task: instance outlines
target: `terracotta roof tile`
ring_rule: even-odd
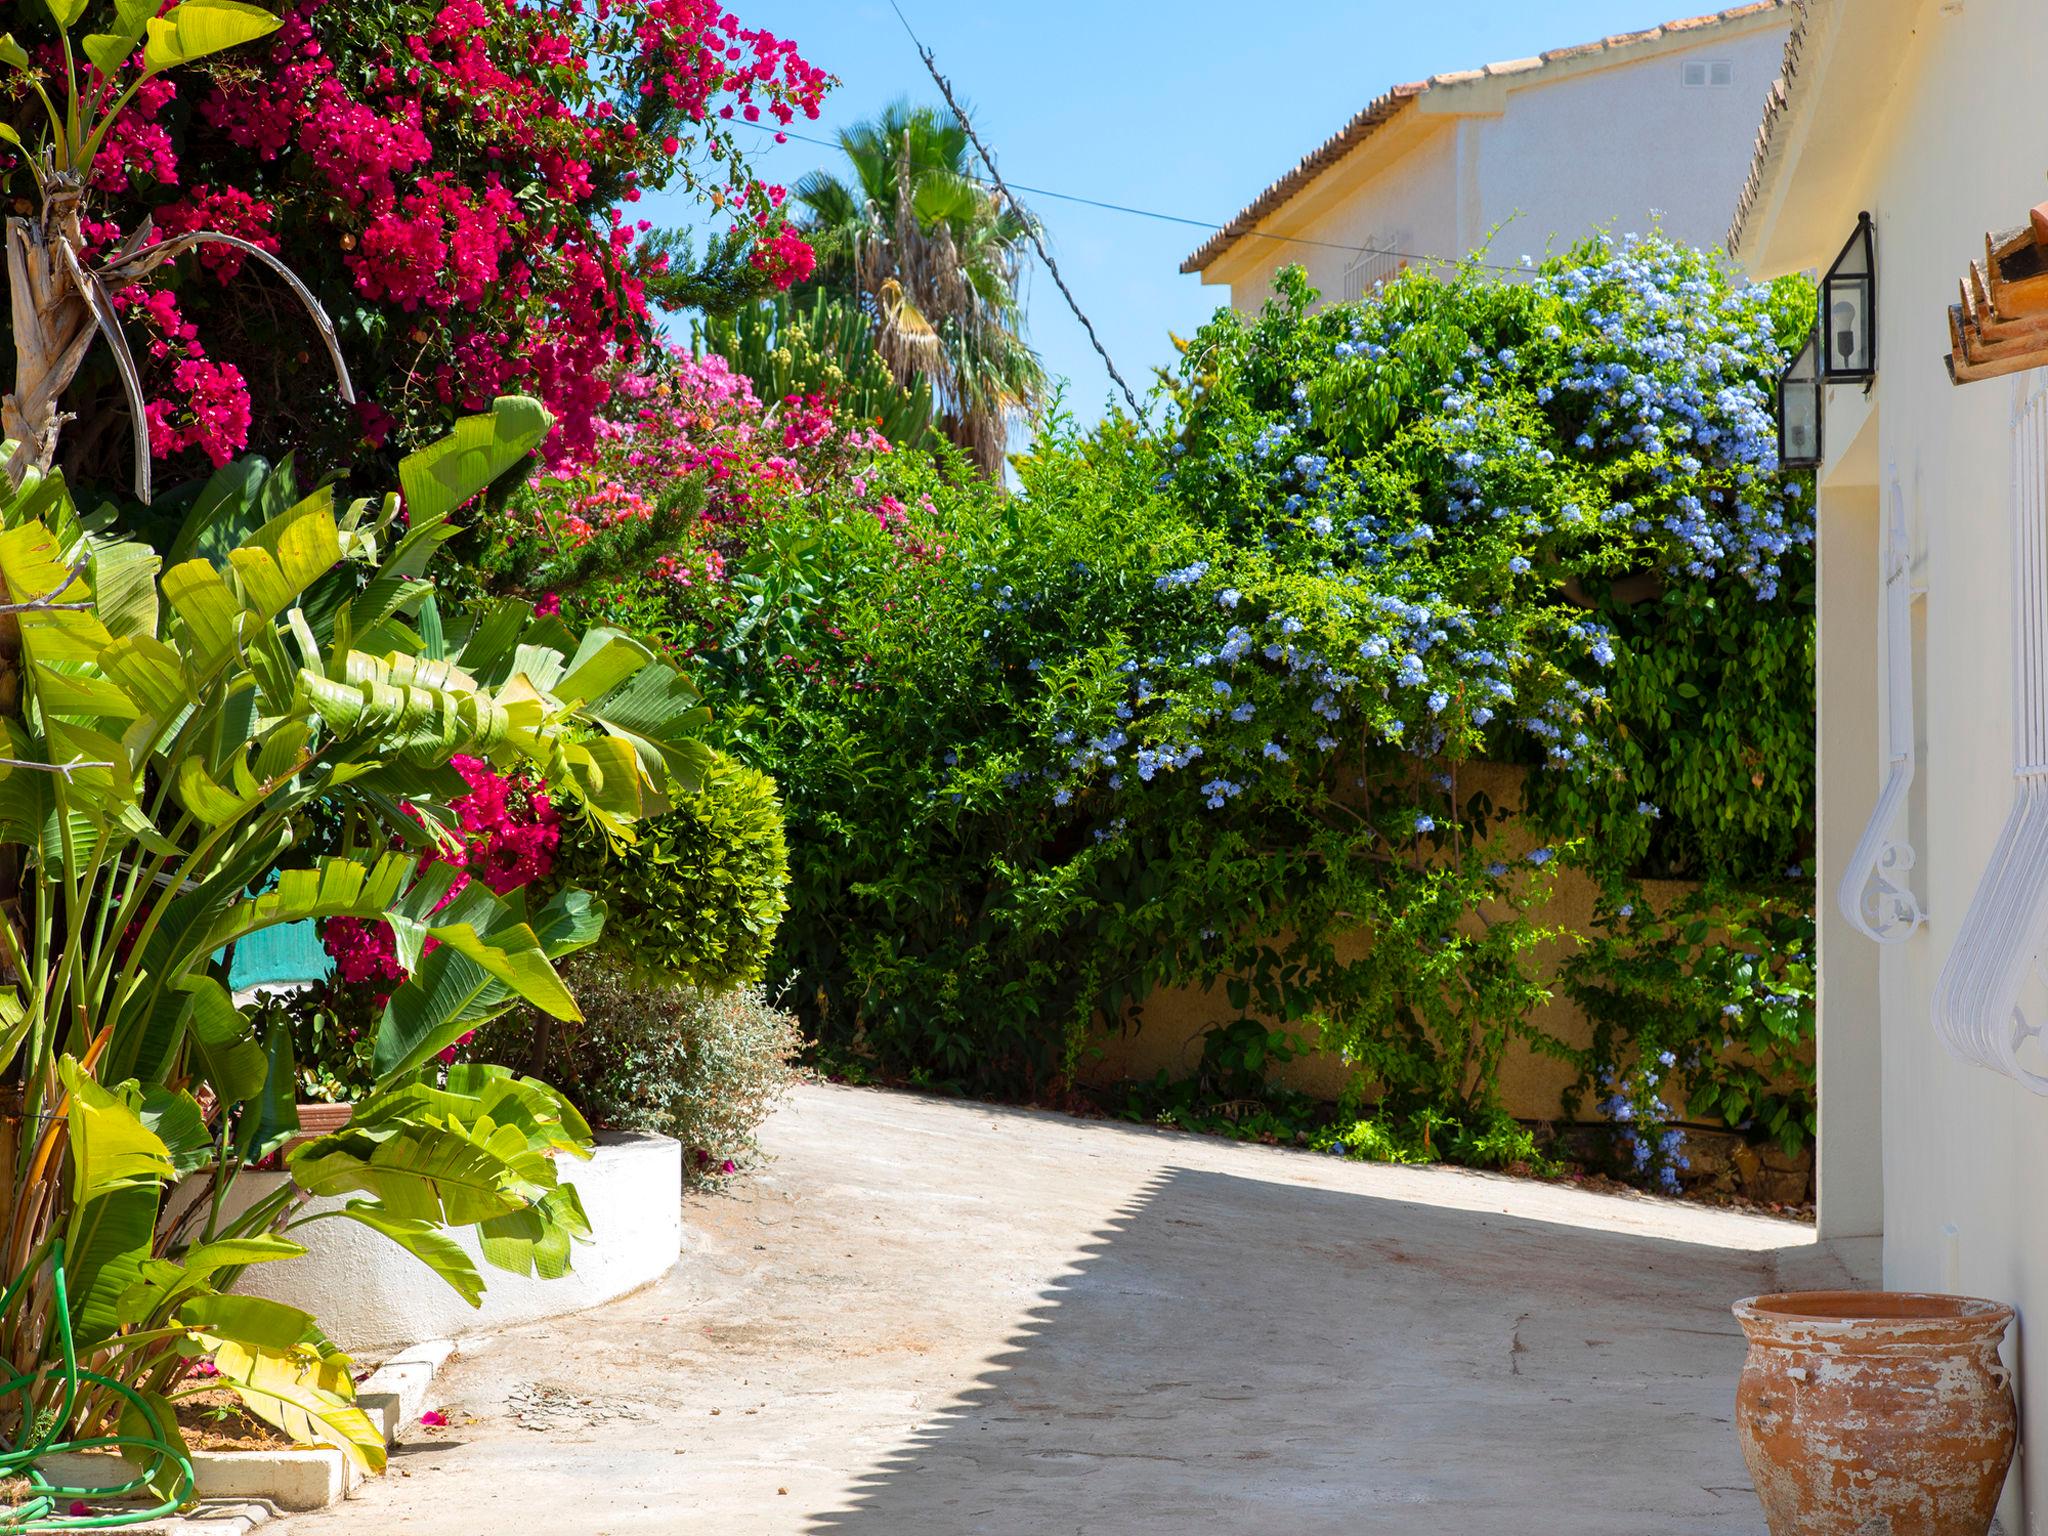
[[[1442,73],[1418,82],[1397,85],[1375,99],[1258,196],[1181,264],[1182,273],[1199,273],[1329,167],[1362,144],[1417,97],[1431,89],[1532,72],[1568,60],[1636,46],[1675,34],[1729,24],[1794,5],[1803,10],[1805,0],[1751,0],[1745,4],[1705,15],[1671,21],[1640,31],[1612,35],[1594,42],[1553,49],[1532,58],[1504,61],[1479,68]]]
[[[1765,181],[1776,158],[1780,125],[1789,111],[1809,34],[1812,0],[1792,0],[1796,18],[1786,41],[1780,75],[1773,84],[1765,106],[1754,149],[1750,170],[1736,207],[1727,238],[1727,247],[1732,253],[1738,249],[1746,225],[1762,195]]]

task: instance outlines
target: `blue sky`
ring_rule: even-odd
[[[1687,12],[1684,0],[1463,0],[1454,6],[1399,0],[1282,0],[1259,7],[1208,0],[898,0],[965,102],[1008,181],[1210,222],[1227,219],[1373,97],[1392,84],[1649,26]],[[1190,334],[1226,294],[1177,270],[1206,236],[1202,230],[1020,193],[1041,221],[1055,259],[1127,381],[1143,396],[1155,368],[1173,359],[1169,333]],[[840,78],[819,122],[792,126],[822,140],[900,96],[937,102],[937,93],[887,0],[728,0],[743,21],[798,39],[806,58]],[[1114,386],[1051,281],[1034,259],[1027,283],[1029,336],[1084,421],[1097,417]],[[835,151],[795,140],[777,147],[764,133],[757,163],[768,179],[786,182],[836,158]],[[641,211],[660,222],[690,225],[697,215],[682,199],[649,199]]]

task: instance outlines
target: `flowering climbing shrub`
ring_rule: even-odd
[[[93,250],[203,227],[237,235],[277,254],[309,283],[334,319],[364,402],[354,414],[335,401],[320,344],[271,276],[230,249],[181,258],[178,278],[130,305],[127,319],[147,339],[152,453],[221,463],[248,444],[314,451],[323,467],[392,441],[402,448],[457,414],[514,390],[541,397],[558,419],[550,450],[558,460],[588,452],[614,377],[639,359],[651,337],[650,304],[676,276],[634,208],[646,191],[680,186],[730,214],[761,292],[785,289],[810,273],[810,250],[782,221],[783,190],[753,174],[740,122],[778,128],[816,114],[830,79],[775,33],[748,25],[714,0],[450,0],[445,5],[300,0],[267,39],[204,65],[148,80],[116,122],[94,162],[86,228]],[[7,3],[5,26],[53,73],[61,59],[43,6]],[[41,121],[35,98],[17,85],[6,113],[31,145]],[[73,458],[123,451],[118,434],[95,429],[74,437]],[[17,196],[27,178],[16,161],[7,173]]]
[[[1020,462],[1021,496],[965,482],[923,454],[897,453],[787,506],[725,564],[744,601],[700,609],[676,642],[698,650],[726,748],[776,774],[790,811],[793,878],[781,954],[810,1027],[892,1071],[1012,1092],[1059,1083],[1093,1020],[1136,1021],[1162,986],[1214,985],[1243,1016],[1311,1030],[1359,1067],[1361,1099],[1407,1121],[1424,1112],[1482,1142],[1510,1048],[1565,1056],[1590,1086],[1639,1066],[1638,1024],[1619,1017],[1594,1057],[1536,1024],[1551,956],[1582,941],[1543,915],[1550,884],[1569,868],[1600,878],[1603,920],[1644,906],[1644,876],[1709,881],[1708,911],[1764,893],[1804,905],[1795,870],[1811,855],[1811,515],[1807,481],[1776,466],[1770,384],[1812,312],[1805,284],[1740,285],[1704,255],[1655,239],[1589,245],[1515,283],[1408,275],[1369,302],[1317,310],[1297,272],[1261,316],[1221,314],[1190,341],[1158,424],[1116,421],[1088,435],[1055,418]],[[1796,1051],[1812,1020],[1798,987],[1784,986],[1779,1026]],[[1685,965],[1708,992],[1733,977],[1701,944]],[[1700,1035],[1698,1052],[1662,1041],[1691,1075],[1720,1054]],[[1733,1096],[1702,1106],[1751,1124],[1756,1107]],[[1799,1096],[1779,1075],[1757,1092]]]
[[[835,401],[813,394],[761,402],[747,379],[715,354],[702,358],[667,348],[643,371],[625,377],[611,411],[593,423],[593,451],[584,463],[545,471],[480,524],[474,559],[483,580],[495,588],[558,604],[564,592],[582,592],[579,607],[591,612],[636,612],[646,626],[663,634],[694,633],[699,609],[729,605],[726,558],[786,506],[835,484],[857,480],[860,467],[891,448],[886,438],[863,422],[843,420]]]

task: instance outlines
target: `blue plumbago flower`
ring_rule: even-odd
[[[1255,705],[1250,701],[1245,701],[1232,710],[1230,717],[1234,722],[1243,723],[1252,719],[1255,714]]]
[[[1526,855],[1528,862],[1539,867],[1550,862],[1554,856],[1553,851],[1548,848],[1537,848]]]
[[[1449,701],[1449,696],[1441,691],[1434,691],[1427,697],[1427,706],[1431,714],[1439,714],[1446,707]]]
[[[1217,594],[1217,600],[1219,605],[1227,609],[1234,609],[1241,599],[1241,593],[1235,588],[1225,588]]]
[[[1319,751],[1327,752],[1336,749],[1339,745],[1338,739],[1328,736],[1318,736],[1315,741],[1315,745]]]
[[[1207,575],[1211,565],[1206,561],[1196,561],[1180,569],[1167,572],[1156,579],[1155,589],[1162,591],[1193,586]]]
[[[1398,681],[1405,686],[1421,686],[1428,681],[1426,671],[1419,655],[1412,653],[1403,658],[1399,668]]]
[[[1515,574],[1526,574],[1531,568],[1531,564],[1525,557],[1518,555],[1510,558],[1508,565],[1509,570]]]
[[[1433,817],[1425,813],[1417,813],[1414,820],[1414,829],[1417,834],[1427,833],[1435,830],[1436,824]]]
[[[1225,803],[1227,799],[1236,797],[1242,790],[1242,786],[1220,777],[1202,785],[1201,789],[1205,796],[1205,803],[1209,809],[1220,809]]]
[[[1495,879],[1499,879],[1507,875],[1508,865],[1497,861],[1488,863],[1486,870],[1489,876]]]
[[[1472,710],[1471,717],[1474,724],[1483,726],[1489,723],[1494,717],[1494,711],[1488,706],[1478,706]]]
[[[1633,904],[1624,904],[1619,909],[1619,915],[1625,918],[1632,916],[1635,910]]]
[[[1310,526],[1314,533],[1320,536],[1328,536],[1332,531],[1333,526],[1332,519],[1327,515],[1319,515],[1311,520]]]
[[[1033,658],[1027,662],[1027,669],[1032,672],[1039,672],[1042,668],[1043,664],[1040,659]]]
[[[1289,761],[1288,753],[1276,742],[1269,741],[1262,749],[1262,754],[1265,758],[1282,762]]]
[[[1233,691],[1230,683],[1222,679],[1213,679],[1211,685],[1212,693],[1221,697],[1228,697]]]
[[[1676,1062],[1675,1054],[1667,1050],[1660,1053],[1658,1057],[1660,1064],[1667,1068],[1673,1067]]]
[[[1232,626],[1218,652],[1220,659],[1233,664],[1242,658],[1251,648],[1254,642],[1251,634],[1241,626]]]
[[[1639,800],[1636,810],[1637,815],[1652,818],[1662,817],[1660,809],[1646,800]]]
[[[1740,1005],[1733,1003],[1725,1005],[1721,1010],[1723,1017],[1739,1017],[1742,1012]]]

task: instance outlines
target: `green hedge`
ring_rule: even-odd
[[[1654,998],[1675,963],[1724,1009],[1769,1008],[1794,1057],[1812,1022],[1796,931],[1811,924],[1813,566],[1810,480],[1776,467],[1771,382],[1813,318],[1810,284],[1742,285],[1706,255],[1655,240],[1586,246],[1517,284],[1475,272],[1405,276],[1367,303],[1319,308],[1297,272],[1261,315],[1220,314],[1191,340],[1151,419],[1080,431],[1055,412],[1016,464],[1020,493],[954,477],[942,461],[908,451],[794,502],[732,545],[730,593],[705,595],[690,642],[726,750],[775,774],[788,799],[794,883],[776,963],[812,1031],[888,1074],[993,1093],[1043,1093],[1064,1083],[1093,1023],[1123,1018],[1169,985],[1216,985],[1241,1017],[1306,1027],[1359,1068],[1359,1097],[1389,1113],[1494,1123],[1500,1063],[1515,1046],[1565,1057],[1600,1102],[1654,1127],[1678,1112],[1657,1097],[1672,1071],[1728,1087],[1703,1065],[1726,1045],[1706,1027],[1638,1039],[1644,1008],[1607,1009],[1596,1056],[1540,1028],[1551,941],[1603,944],[1585,994]],[[1726,939],[1677,949],[1644,932],[1648,876],[1704,881],[1698,923]],[[1605,892],[1593,931],[1565,935],[1542,916],[1548,885],[1566,867],[1588,872]],[[1480,762],[1530,768],[1521,825],[1474,786]],[[1747,1102],[1811,1106],[1780,1052]],[[1785,949],[1753,950],[1758,925],[1719,920],[1765,901]],[[1669,1175],[1677,1156],[1658,1130],[1642,1171]]]

